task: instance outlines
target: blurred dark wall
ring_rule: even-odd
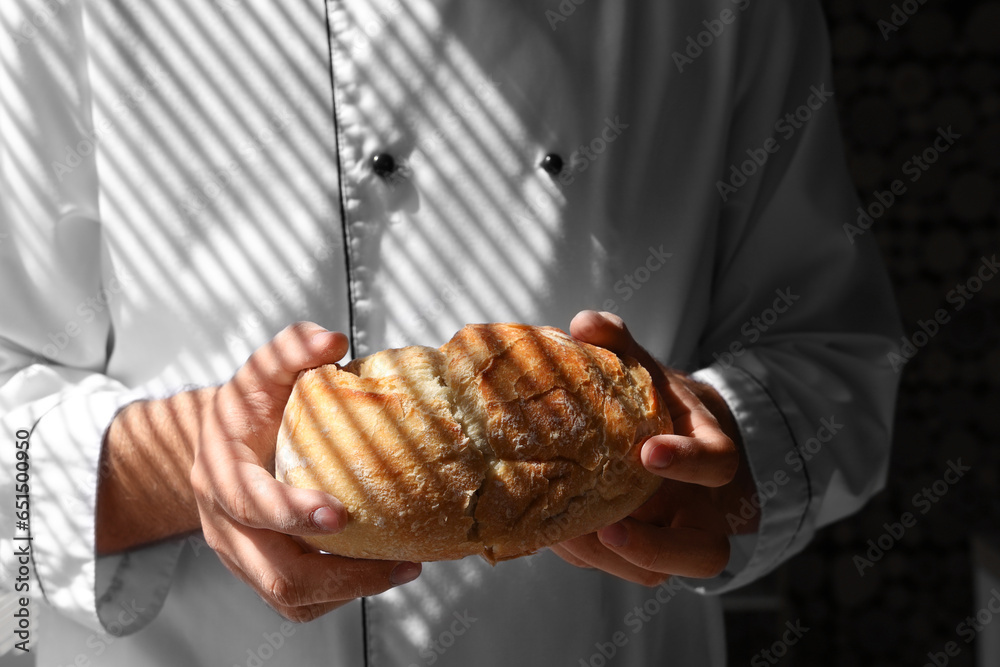
[[[880,206],[873,206],[870,231],[880,244],[898,295],[904,325],[916,352],[903,367],[892,462],[886,489],[860,514],[821,532],[815,542],[774,577],[785,603],[783,614],[813,628],[780,664],[818,666],[921,665],[954,640],[960,653],[947,657],[949,665],[974,666],[976,643],[967,644],[968,631],[956,632],[965,618],[975,612],[970,538],[974,533],[1000,535],[1000,407],[1000,274],[994,278],[981,260],[1000,253],[997,189],[1000,168],[1000,2],[824,0],[834,49],[836,96],[851,171],[865,207],[888,200],[892,181],[901,180],[906,190],[876,218]],[[896,541],[861,577],[855,555],[861,557],[908,511],[916,521],[897,542],[893,536],[882,537],[882,546]],[[939,128],[962,135],[925,170],[912,160],[934,146]],[[953,483],[937,482],[957,460],[971,469]],[[753,652],[731,651],[731,664],[748,664]],[[931,322],[940,308],[945,312],[936,328]],[[993,280],[976,281],[979,270]],[[926,486],[931,494],[913,502]],[[756,650],[765,645],[757,635]]]

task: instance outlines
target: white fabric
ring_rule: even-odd
[[[469,0],[244,0],[94,3],[18,0],[0,5],[3,28],[17,39],[0,41],[0,415],[4,434],[31,429],[33,554],[47,605],[37,645],[39,666],[72,664],[80,655],[102,665],[421,665],[600,664],[601,653],[615,650],[615,665],[723,665],[721,613],[715,594],[754,580],[802,548],[817,528],[858,509],[884,482],[896,379],[885,358],[899,330],[890,291],[870,234],[850,241],[841,228],[857,205],[839,144],[824,25],[815,0],[575,3]],[[720,578],[654,591],[568,566],[548,551],[491,568],[476,560],[428,564],[418,581],[367,600],[363,627],[360,601],[305,626],[285,626],[197,540],[173,542],[94,561],[94,506],[101,437],[117,409],[134,399],[227,380],[251,351],[293,320],[308,319],[352,334],[354,355],[406,344],[439,345],[465,322],[509,320],[566,327],[573,313],[588,307],[615,310],[652,354],[717,386],[737,417],[761,491],[782,480],[763,508],[759,535],[734,539],[731,564]],[[13,448],[3,448],[0,526],[13,526]],[[394,155],[402,171],[388,183],[372,173],[369,159],[381,151]],[[733,165],[753,174],[723,201],[717,182],[732,179]],[[548,152],[563,155],[568,170],[555,178],[537,166]],[[807,103],[815,106],[797,126],[781,120]],[[706,20],[721,33],[693,50]]]

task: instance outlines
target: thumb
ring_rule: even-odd
[[[294,488],[275,479],[264,469],[253,463],[242,461],[220,472],[217,500],[227,514],[240,524],[291,535],[319,535],[339,532],[348,524],[348,511],[338,499],[320,490]]]
[[[617,354],[634,356],[634,348],[638,347],[627,328],[622,318],[610,312],[600,312],[592,310],[585,310],[578,313],[570,323],[570,334],[575,338],[587,343],[605,348]]]
[[[570,323],[570,335],[584,342],[602,347],[621,356],[630,356],[643,365],[649,373],[656,387],[665,389],[667,381],[662,369],[657,361],[640,345],[636,342],[622,318],[610,312],[602,311],[585,310],[578,313]]]
[[[319,325],[311,322],[299,322],[285,328],[267,343],[256,350],[237,373],[234,379],[239,389],[245,392],[264,391],[268,393],[275,388],[290,389],[301,371],[338,361],[346,354],[348,347],[347,337],[341,333],[328,331]]]

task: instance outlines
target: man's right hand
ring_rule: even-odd
[[[346,337],[309,322],[290,325],[252,355],[229,382],[222,386],[181,393],[166,399],[133,403],[119,413],[107,434],[98,498],[97,552],[121,551],[200,529],[223,563],[280,614],[292,621],[310,621],[360,596],[373,595],[413,579],[420,574],[420,564],[396,561],[358,560],[320,553],[293,537],[334,533],[344,528],[349,516],[339,500],[321,491],[296,489],[273,478],[275,444],[283,411],[299,371],[341,360],[349,345]]]
[[[330,332],[313,323],[300,323],[290,326],[256,351],[229,382],[220,388],[204,418],[190,476],[206,540],[230,570],[250,586],[281,615],[293,621],[310,621],[358,597],[372,595],[414,579],[420,572],[420,564],[396,561],[361,560],[320,553],[290,537],[333,533],[343,529],[348,519],[346,510],[336,498],[321,491],[298,489],[279,482],[273,476],[275,442],[284,408],[299,371],[340,360],[349,346],[344,334]]]

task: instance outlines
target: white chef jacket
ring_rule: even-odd
[[[884,482],[897,377],[885,358],[899,332],[893,300],[870,234],[849,238],[843,227],[858,204],[844,165],[832,99],[825,27],[815,0],[703,0],[683,2],[420,0],[195,0],[102,2],[18,0],[0,8],[6,38],[0,47],[0,411],[4,437],[30,429],[31,515],[36,599],[44,600],[33,645],[40,665],[601,665],[722,665],[725,658],[718,593],[751,582],[803,548],[818,527],[857,510]],[[304,318],[350,334],[354,356],[406,344],[440,345],[467,322],[512,321],[563,326],[584,307],[616,311],[653,355],[716,386],[735,414],[764,503],[758,535],[734,539],[730,566],[716,579],[652,590],[568,565],[548,551],[491,567],[478,559],[426,564],[419,580],[301,625],[284,624],[197,539],[179,539],[111,558],[94,556],[94,511],[101,437],[116,412],[127,402],[227,380],[249,354],[290,322]],[[0,497],[5,559],[11,554],[14,448],[4,445]],[[371,160],[382,153],[393,157],[395,172],[377,175]]]

